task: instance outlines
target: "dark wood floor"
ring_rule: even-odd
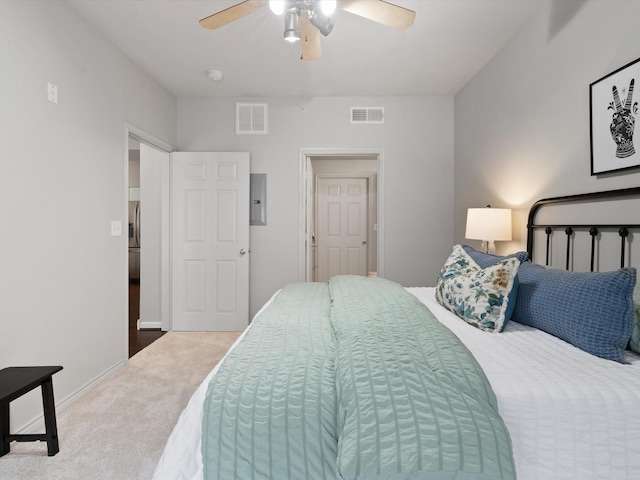
[[[137,330],[137,321],[139,317],[140,291],[140,287],[139,283],[130,282],[129,287],[129,357],[131,357],[162,336],[165,332],[158,330]]]

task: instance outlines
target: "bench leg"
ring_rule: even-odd
[[[41,384],[42,389],[43,405],[45,424],[48,456],[53,456],[59,452],[59,448],[55,410],[55,406],[53,393],[52,378],[50,377]]]
[[[9,437],[10,433],[9,412],[9,402],[0,402],[0,457],[10,452],[10,442]]]

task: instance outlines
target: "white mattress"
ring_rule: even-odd
[[[489,334],[470,326],[435,302],[434,288],[407,288],[410,292],[426,304],[442,323],[455,333],[473,354],[482,367],[496,394],[501,415],[511,435],[518,480],[609,480],[640,479],[640,356],[628,354],[629,365],[623,365],[587,354],[565,342],[538,330],[510,322],[502,334]],[[194,394],[175,427],[154,474],[154,480],[202,480],[202,465],[200,445],[202,406],[209,380],[216,370],[216,366]]]

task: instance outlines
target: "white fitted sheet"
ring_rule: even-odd
[[[518,480],[606,480],[640,479],[640,357],[630,352],[625,357],[631,364],[625,365],[593,356],[557,338],[538,330],[510,321],[501,334],[488,334],[472,327],[436,303],[434,288],[408,288],[411,292],[430,308],[437,318],[463,341],[481,365],[498,399],[499,411],[511,435]]]
[[[500,335],[483,332],[465,323],[435,302],[434,288],[407,288],[410,292],[427,305],[440,321],[457,335],[479,362],[492,386],[498,400],[499,410],[511,436],[518,480],[640,480],[640,356],[628,353],[629,365],[623,365],[588,354],[559,339],[538,330],[511,322]],[[173,430],[153,477],[157,480],[202,480],[201,438],[202,406],[210,378],[218,370],[217,365],[195,392]],[[235,344],[247,333],[249,326]]]

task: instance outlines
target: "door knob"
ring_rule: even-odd
[[[367,243],[366,239],[365,241],[364,239],[362,242],[362,245],[366,245]]]
[[[244,255],[248,252],[244,249],[245,248],[241,249],[239,253],[241,254],[239,255]]]

